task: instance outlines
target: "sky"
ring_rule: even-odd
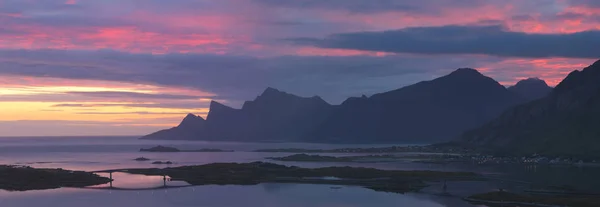
[[[302,96],[319,95],[331,104],[338,104],[350,96],[371,95],[444,75],[458,68],[474,68],[508,86],[528,77],[538,77],[555,86],[570,72],[591,64],[600,57],[600,1],[592,0],[257,0],[0,0],[0,136],[143,135],[157,130],[174,126],[189,112],[206,117],[210,101],[215,100],[237,108],[246,100],[253,99],[268,86]]]

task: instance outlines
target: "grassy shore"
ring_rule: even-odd
[[[149,169],[128,169],[123,171],[134,174],[153,175],[167,175],[174,180],[178,180],[185,181],[193,185],[210,185],[212,184],[223,185],[233,184],[238,185],[252,185],[271,182],[292,183],[329,184],[362,186],[371,189],[389,192],[396,192],[401,193],[418,190],[426,186],[424,183],[428,181],[433,181],[457,179],[475,179],[479,176],[473,173],[465,172],[410,171],[384,170],[369,168],[340,167],[312,168],[289,167],[287,166],[261,162],[255,162],[251,163],[217,163],[204,165],[179,167],[160,169],[155,168]]]
[[[108,183],[112,180],[108,178],[102,177],[92,173],[80,171],[72,171],[60,169],[38,169],[29,167],[15,166],[0,165],[0,189],[4,190],[13,191],[41,190],[48,189],[53,189],[63,187],[83,187]]]

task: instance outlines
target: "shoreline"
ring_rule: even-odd
[[[62,169],[38,168],[34,168],[26,166],[0,165],[0,189],[8,191],[21,191],[38,190],[55,189],[63,187],[82,187],[105,184],[111,182],[112,179],[100,176],[91,172],[66,170]]]
[[[480,179],[480,175],[470,172],[417,171],[383,170],[373,168],[343,167],[305,168],[288,166],[264,162],[253,162],[251,163],[215,163],[203,165],[174,167],[170,168],[146,168],[107,170],[97,171],[93,173],[101,173],[122,172],[131,174],[155,176],[167,176],[176,181],[184,181],[192,185],[253,185],[272,182],[277,183],[333,184],[338,185],[359,186],[378,191],[401,193],[416,191],[428,186],[425,182],[448,180],[475,180]]]

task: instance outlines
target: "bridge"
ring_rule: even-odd
[[[129,173],[139,169],[112,169],[108,170],[90,171],[93,173],[108,173],[111,180],[109,186],[95,187],[83,187],[86,189],[111,190],[136,191],[153,190],[182,188],[194,186],[193,185],[175,186],[171,186],[167,185],[167,170],[163,169],[153,169],[155,173],[160,175],[154,175],[163,177],[163,185],[161,186],[140,188],[121,188],[112,186],[114,181],[112,173]],[[506,183],[515,183],[527,185],[532,185],[533,183],[525,181],[504,178],[492,176],[480,176],[479,179],[491,181]],[[446,181],[467,179],[468,180],[473,179],[473,177],[456,176],[454,177],[445,177],[445,180],[439,180],[444,182],[442,187],[443,193],[447,191]],[[300,183],[302,181],[306,181],[306,179],[294,179],[295,182]],[[145,170],[143,168],[139,170]],[[287,180],[288,182],[291,180]]]
[[[176,189],[181,188],[192,187],[192,185],[180,186],[160,186],[156,187],[138,188],[125,188],[113,187],[112,185],[109,187],[83,187],[83,189],[102,190],[109,190],[128,191],[148,191],[159,190],[166,189],[164,190],[171,189]]]
[[[90,171],[93,173],[108,173],[111,180],[109,184],[109,186],[93,187],[82,187],[85,189],[106,190],[110,190],[131,191],[148,191],[166,189],[173,189],[189,187],[193,186],[194,185],[175,186],[171,186],[167,185],[167,180],[166,174],[163,173],[162,178],[163,176],[163,185],[161,186],[152,187],[136,188],[126,188],[114,187],[113,184],[114,180],[112,174],[115,173],[129,173],[129,169],[112,169],[114,170],[110,170]]]
[[[137,169],[134,169],[129,168],[125,169],[116,169],[104,170],[94,171],[90,171],[88,172],[95,173],[112,173],[116,172],[129,173],[130,170],[139,170]],[[140,170],[147,169],[145,168],[139,168],[139,169]],[[162,169],[154,169],[157,170],[164,170]]]

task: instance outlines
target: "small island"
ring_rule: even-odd
[[[136,158],[133,160],[143,162],[144,161],[148,161],[151,159],[144,157],[140,157]]]
[[[152,162],[152,164],[164,164],[169,165],[174,163],[170,161],[154,161],[156,162]]]
[[[176,148],[172,147],[168,147],[160,145],[150,148],[144,148],[140,149],[140,152],[180,152],[180,150]]]
[[[292,166],[287,166],[270,163],[260,162],[255,162],[251,163],[217,163],[194,166],[187,166],[159,169],[160,168],[140,169],[124,169],[123,172],[134,174],[168,176],[173,180],[185,181],[192,185],[254,185],[262,183],[295,183],[345,185],[360,186],[379,191],[402,193],[413,191],[417,191],[427,186],[426,182],[446,180],[474,180],[479,178],[478,174],[466,172],[409,171],[385,170],[370,168],[340,167],[310,168],[303,168]]]
[[[0,165],[0,189],[10,191],[20,191],[37,190],[54,189],[64,187],[84,187],[105,184],[111,182],[111,179],[99,176],[93,173],[80,171],[72,171],[60,169],[39,169],[23,166],[16,166]]]
[[[211,149],[209,148],[206,149],[190,150],[181,150],[173,147],[169,147],[160,145],[150,148],[144,148],[140,149],[140,152],[233,152],[233,150]]]

